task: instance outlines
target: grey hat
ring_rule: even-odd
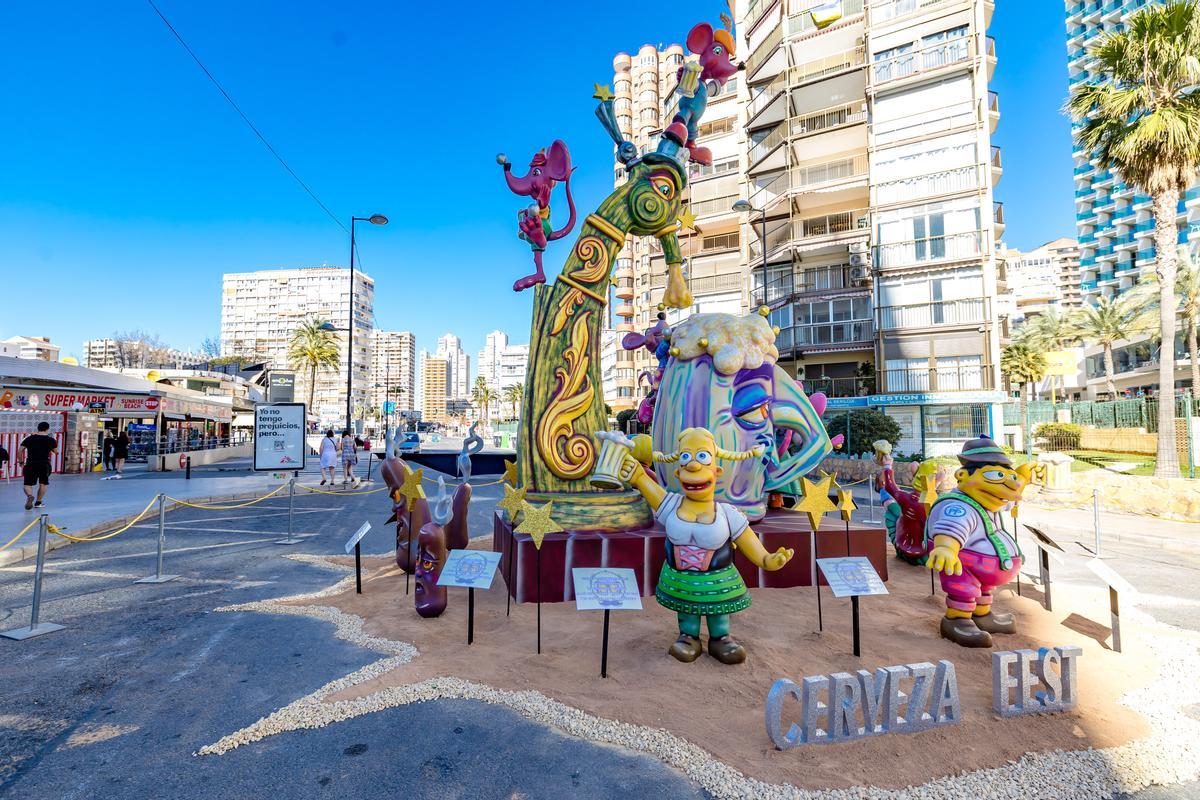
[[[961,452],[957,457],[963,466],[1000,465],[1012,468],[1013,463],[1004,450],[986,435],[982,435],[965,443]]]

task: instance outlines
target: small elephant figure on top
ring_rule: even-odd
[[[530,244],[534,255],[535,272],[516,281],[512,289],[517,292],[546,282],[542,258],[548,242],[564,238],[574,228],[577,216],[570,186],[570,178],[573,170],[567,145],[562,140],[554,140],[548,151],[540,149],[531,160],[529,172],[523,177],[514,177],[511,165],[504,154],[497,155],[497,162],[503,167],[506,183],[514,194],[533,198],[535,203],[518,212],[519,237]],[[566,225],[554,231],[551,221],[550,201],[553,189],[559,181],[564,182],[569,215]]]
[[[626,350],[636,350],[643,347],[658,359],[658,366],[656,370],[643,372],[639,379],[645,377],[649,380],[650,392],[642,400],[637,409],[637,420],[646,426],[652,422],[655,402],[665,367],[669,357],[669,338],[670,330],[667,325],[665,312],[659,312],[655,325],[647,329],[644,334],[628,333],[622,338],[622,347]]]
[[[704,165],[712,164],[711,150],[696,144],[699,123],[706,109],[709,95],[718,91],[735,73],[744,68],[744,64],[734,62],[735,42],[732,33],[726,29],[716,29],[707,23],[700,23],[689,32],[686,43],[689,50],[698,56],[698,61],[685,63],[678,70],[678,91],[681,96],[678,105],[678,110],[671,124],[664,130],[664,135],[689,149],[691,161]]]

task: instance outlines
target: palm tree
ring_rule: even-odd
[[[1179,302],[1178,309],[1178,318],[1184,329],[1188,350],[1191,373],[1191,382],[1193,397],[1200,393],[1200,343],[1198,339],[1200,324],[1200,266],[1192,259],[1189,249],[1185,246],[1178,246],[1177,252],[1176,293]],[[1159,294],[1156,275],[1149,280],[1138,284],[1133,291],[1144,299],[1148,308],[1157,308]]]
[[[308,413],[312,413],[317,369],[337,369],[340,364],[340,358],[337,340],[333,332],[326,327],[328,323],[318,318],[301,324],[293,334],[289,342],[287,356],[292,367],[298,370],[307,369],[309,373],[309,382]]]
[[[1156,271],[1159,287],[1158,317],[1161,343],[1171,357],[1159,357],[1157,466],[1154,474],[1159,477],[1177,477],[1179,473],[1175,440],[1174,349],[1176,330],[1176,217],[1180,194],[1194,181],[1200,161],[1200,96],[1193,91],[1200,80],[1200,16],[1195,0],[1176,1],[1144,8],[1129,18],[1125,30],[1104,35],[1090,53],[1096,64],[1090,69],[1103,75],[1101,82],[1076,84],[1066,107],[1078,124],[1076,141],[1093,152],[1101,169],[1117,169],[1126,181],[1152,197],[1155,221]]]
[[[516,383],[505,388],[503,393],[504,401],[511,404],[512,412],[512,418],[516,419],[518,415],[517,410],[523,399],[524,388],[522,383]]]
[[[1032,394],[1032,386],[1044,377],[1047,365],[1043,351],[1022,343],[1013,343],[1003,349],[1001,356],[1000,367],[1002,373],[1008,376],[1011,380],[1023,385],[1021,397],[1021,406],[1022,420],[1027,419],[1027,407]]]
[[[1013,342],[1026,345],[1039,352],[1064,349],[1074,343],[1077,338],[1074,333],[1071,321],[1068,315],[1060,315],[1056,309],[1051,308],[1046,311],[1026,320],[1014,333]],[[1058,376],[1063,397],[1066,397],[1065,376]]]
[[[497,399],[496,395],[487,384],[483,376],[479,376],[476,380],[472,394],[472,401],[480,409],[485,420],[489,419],[489,410],[491,403]]]
[[[1148,331],[1153,325],[1139,297],[1132,295],[1124,295],[1117,297],[1102,297],[1093,305],[1085,305],[1073,320],[1074,328],[1079,338],[1089,343],[1102,345],[1103,351],[1107,392],[1114,400],[1117,395],[1114,379],[1113,347],[1116,342],[1133,338]],[[1169,415],[1174,418],[1174,400],[1172,394]]]

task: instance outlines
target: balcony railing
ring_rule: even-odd
[[[936,6],[943,5],[951,0],[875,0],[871,4],[872,22],[877,23],[925,11]]]
[[[821,4],[821,0],[807,3],[808,7],[788,17],[786,23],[788,35],[802,34],[816,29],[810,10]],[[862,13],[865,5],[864,0],[842,0],[842,18],[845,18]]]
[[[1005,226],[1005,220],[1004,216],[1003,203],[998,201],[993,201],[993,211],[994,221],[997,226]]]
[[[788,72],[789,79],[793,85],[799,84],[828,75],[844,71],[851,68],[863,65],[866,61],[865,48],[861,46],[835,54],[803,63],[791,68]]]
[[[783,32],[783,24],[778,24],[759,45],[745,62],[745,74],[752,79],[755,72],[776,50],[782,42]]]
[[[991,161],[991,167],[998,169],[1003,169],[1001,154],[1001,148],[998,146],[992,146],[991,150],[992,154]]]
[[[982,323],[988,320],[990,305],[986,297],[933,301],[925,303],[883,306],[878,309],[881,330],[910,329],[918,329],[941,325],[954,325]]]
[[[738,199],[736,194],[730,195],[697,202],[690,205],[691,210],[694,215],[698,217],[719,213],[733,213],[731,209],[732,204]]]
[[[765,12],[773,8],[777,5],[778,0],[752,0],[740,26],[742,29],[749,31]]]
[[[803,379],[801,383],[806,394],[810,395],[820,392],[831,398],[858,397],[864,397],[875,393],[875,387],[876,383],[874,378],[846,377],[848,378],[825,378]]]
[[[757,208],[763,208],[768,206],[785,193],[792,190],[803,191],[825,184],[867,176],[868,170],[868,159],[864,154],[796,168],[778,174],[767,183],[754,191],[750,198],[750,204]]]
[[[867,121],[866,105],[860,102],[831,107],[799,117],[795,117],[790,120],[792,136],[797,136],[815,133],[825,130]]]
[[[980,184],[978,167],[971,165],[926,175],[879,183],[876,189],[877,202],[883,204],[906,201],[919,197],[928,197],[977,189]]]
[[[872,63],[873,82],[877,85],[942,68],[951,64],[969,61],[974,54],[974,45],[966,36],[937,43],[920,49],[895,55],[890,58],[877,60]]]
[[[794,220],[783,219],[767,225],[766,236],[767,253],[771,253],[790,242],[845,233],[867,232],[869,228],[869,217],[866,209],[859,209],[814,217]],[[751,259],[758,259],[762,257],[761,243],[753,240],[750,247]]]
[[[751,167],[785,141],[788,129],[788,121],[783,121],[774,128],[768,135],[751,145],[748,155],[749,163]]]
[[[849,266],[810,267],[795,275],[795,292],[801,293],[839,290],[855,288],[866,285],[865,268],[853,268]]]
[[[880,374],[882,381],[882,392],[890,393],[945,391],[962,391],[994,389],[994,381],[991,367],[987,365],[936,366],[925,368],[885,369]]]
[[[983,251],[982,245],[983,239],[981,231],[970,231],[901,242],[876,245],[874,249],[876,266],[880,268],[890,268],[941,260],[969,258],[981,255]]]
[[[870,321],[859,320],[832,323],[797,326],[788,330],[793,331],[794,344],[798,348],[825,345],[842,344],[865,343],[873,341],[874,329]]]

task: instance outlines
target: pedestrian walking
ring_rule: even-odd
[[[118,475],[122,475],[125,462],[128,458],[131,441],[127,431],[121,431],[119,435],[115,439],[113,455],[115,463],[115,468]]]
[[[115,469],[115,457],[114,457],[116,442],[115,436],[109,430],[103,442],[103,458],[104,470],[107,472]]]
[[[322,478],[321,485],[325,485],[327,481],[331,485],[336,482],[336,470],[338,462],[338,450],[337,443],[334,438],[334,432],[331,428],[325,432],[325,437],[321,440],[319,453]]]
[[[20,444],[18,459],[23,468],[23,487],[26,498],[25,505],[26,510],[43,507],[51,470],[51,459],[57,448],[57,440],[47,433],[50,427],[48,422],[38,422],[36,433],[26,437]],[[36,501],[33,488],[37,484]]]
[[[343,468],[343,486],[350,482],[357,486],[358,481],[354,474],[354,467],[357,462],[357,450],[355,440],[349,429],[344,429],[340,445],[341,453],[341,460]]]

